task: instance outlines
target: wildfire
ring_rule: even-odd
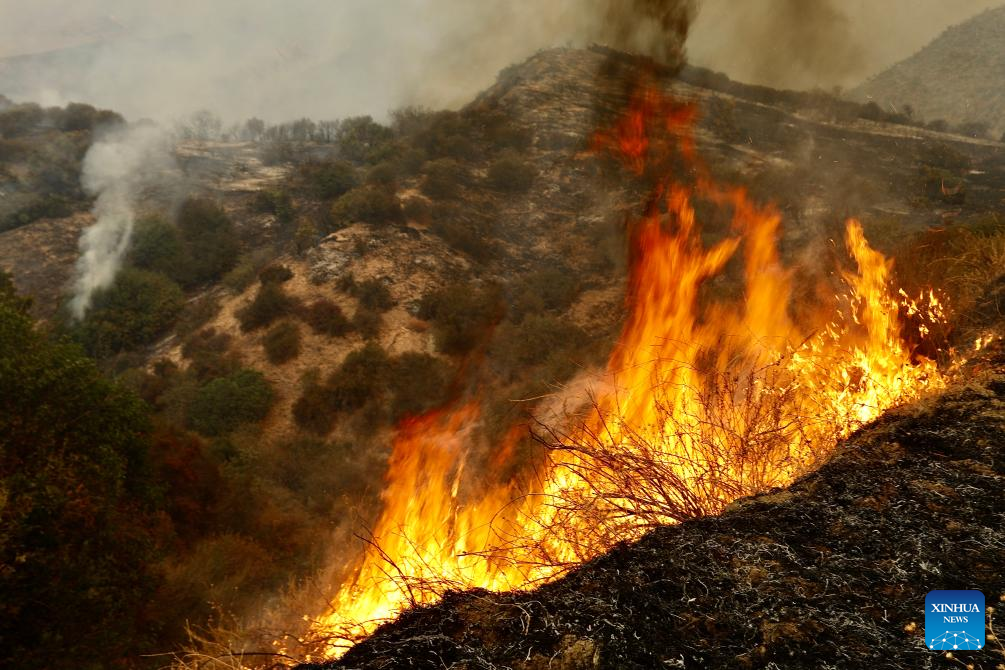
[[[844,244],[857,269],[843,273],[845,291],[820,310],[803,305],[799,313],[815,314],[811,328],[792,322],[793,270],[784,266],[776,249],[781,217],[776,209],[751,202],[744,190],[716,185],[698,166],[693,185],[660,179],[644,216],[629,226],[632,253],[627,300],[629,315],[607,366],[606,383],[595,385],[584,416],[566,426],[554,426],[542,436],[551,456],[530,483],[515,481],[475,493],[464,491],[462,474],[480,416],[477,400],[439,410],[399,426],[387,474],[383,509],[369,545],[332,600],[330,611],[314,621],[315,630],[328,637],[332,655],[410,605],[434,601],[448,588],[520,589],[543,581],[655,526],[718,511],[736,498],[792,481],[827,457],[839,439],[887,409],[944,384],[934,362],[914,354],[902,338],[902,315],[922,318],[921,336],[944,316],[934,293],[914,300],[890,287],[892,263],[868,245],[858,221],[848,220]],[[650,173],[672,154],[696,166],[690,131],[695,109],[644,88],[610,131],[598,134],[595,146],[610,151],[636,174]],[[724,240],[707,248],[694,210],[697,198],[732,214],[730,232]],[[714,299],[705,288],[740,254],[745,288],[741,297]]]

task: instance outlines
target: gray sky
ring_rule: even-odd
[[[80,99],[119,110],[131,118],[177,116],[205,106],[235,121],[254,115],[273,121],[303,116],[330,118],[366,112],[378,116],[401,104],[457,105],[492,82],[498,70],[543,47],[583,43],[596,36],[596,0],[291,0],[270,2],[262,0],[43,0],[0,0],[0,56],[42,52],[80,45],[101,45],[75,52],[42,75],[36,70],[0,68],[0,91],[52,105]],[[1003,0],[703,0],[686,47],[693,62],[722,70],[736,79],[786,87],[849,86],[916,51],[945,28]]]

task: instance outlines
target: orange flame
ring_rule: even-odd
[[[472,494],[463,492],[462,473],[480,415],[477,401],[440,410],[403,424],[397,432],[387,477],[383,511],[369,545],[314,628],[329,637],[331,656],[412,604],[433,602],[448,588],[518,589],[539,583],[655,526],[718,511],[738,497],[790,482],[826,458],[839,439],[887,409],[944,383],[933,361],[915,360],[901,337],[900,310],[923,312],[935,323],[943,315],[934,293],[917,302],[895,293],[890,286],[891,262],[869,246],[857,221],[848,220],[845,243],[858,271],[842,273],[847,290],[833,313],[812,330],[804,331],[791,321],[792,271],[783,265],[776,250],[781,217],[776,209],[751,202],[743,189],[718,187],[698,168],[696,184],[658,183],[645,216],[631,226],[632,258],[627,299],[630,312],[607,368],[607,383],[594,388],[585,420],[549,431],[550,457],[533,486],[514,481]],[[609,132],[598,134],[594,145],[612,152],[639,175],[674,150],[694,165],[694,144],[689,132],[695,109],[645,88]],[[731,236],[708,248],[702,243],[693,199],[701,198],[732,213]],[[741,298],[713,300],[702,292],[709,280],[721,275],[741,247],[745,290]]]

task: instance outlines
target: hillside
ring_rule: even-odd
[[[933,402],[895,412],[848,439],[829,463],[789,488],[737,501],[723,514],[653,531],[638,543],[620,547],[553,584],[525,593],[452,592],[439,604],[412,610],[347,653],[338,663],[300,667],[336,669],[405,668],[634,669],[666,667],[749,668],[951,668],[961,661],[969,667],[993,668],[1005,660],[1005,647],[990,639],[986,652],[953,655],[928,651],[924,638],[924,598],[930,589],[980,589],[990,605],[1005,600],[1005,524],[1005,374],[1005,353],[1000,344],[967,372],[973,380]],[[1000,632],[1005,626],[1001,605],[988,624]]]
[[[71,340],[96,361],[102,373],[142,401],[148,473],[160,485],[144,536],[157,555],[141,567],[152,595],[122,615],[123,620],[155,618],[160,626],[124,653],[175,652],[193,630],[232,626],[243,649],[272,643],[278,629],[292,641],[327,604],[359,546],[353,535],[373,525],[387,505],[388,461],[403,427],[476,400],[482,414],[465,430],[453,496],[525,474],[547,457],[525,429],[527,420],[559,414],[588,374],[605,367],[630,312],[631,222],[648,210],[653,184],[667,177],[685,185],[701,181],[701,171],[781,215],[781,228],[768,234],[793,289],[792,301],[808,308],[848,290],[842,272],[856,263],[841,246],[846,217],[858,217],[872,246],[896,258],[897,281],[913,296],[935,284],[955,317],[923,345],[915,322],[904,359],[949,358],[939,347],[966,348],[996,325],[1003,305],[1005,162],[1002,143],[929,130],[846,100],[738,85],[712,73],[661,67],[646,59],[596,47],[545,50],[500,72],[497,82],[459,110],[399,109],[383,124],[368,116],[267,125],[255,118],[227,132],[207,119],[202,137],[190,127],[175,138],[162,190],[139,197],[131,243],[114,283],[98,291],[82,319],[70,318],[66,305],[79,255],[79,232],[96,221],[88,198],[75,200],[72,212],[46,211],[0,233],[0,267],[32,302],[37,332]],[[617,122],[641,82],[694,114],[695,160],[660,171],[634,170],[598,149],[598,131]],[[756,541],[750,510],[663,531],[594,565],[611,565],[660,542],[720,526],[749,544]],[[741,253],[694,291],[696,306],[723,301],[719,316],[735,313],[747,294]],[[700,202],[701,248],[738,235],[731,213]],[[572,654],[607,654],[597,641],[570,623]],[[564,643],[542,632],[543,648],[512,647],[525,655],[561,652]],[[763,642],[783,646],[791,623],[781,618]],[[45,196],[45,185],[18,181],[25,196]],[[825,498],[807,490],[805,500],[827,514]],[[868,467],[849,488],[878,483]],[[543,593],[573,593],[575,576]],[[737,642],[722,647],[732,658],[746,653]],[[31,593],[21,590],[17,606],[30,607]],[[792,525],[792,539],[811,532],[807,526]],[[691,620],[698,629],[718,634],[705,620]],[[612,605],[597,600],[599,621]],[[766,301],[784,309],[789,295]],[[891,467],[922,467],[909,458]],[[357,658],[376,659],[364,644]],[[493,647],[491,658],[515,659]],[[74,573],[71,547],[64,567]]]
[[[1005,130],[1005,52],[1001,49],[1005,38],[1005,7],[988,10],[964,22],[949,28],[917,53],[869,79],[848,93],[856,100],[878,102],[882,107],[903,109],[910,104],[916,115],[928,122],[941,120],[954,124],[972,124],[971,132],[978,134],[988,132],[997,139]]]

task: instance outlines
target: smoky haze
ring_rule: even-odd
[[[562,0],[545,4],[532,0],[478,3],[461,0],[399,0],[395,2],[295,0],[287,3],[235,0],[208,3],[183,0],[170,4],[116,0],[85,0],[71,5],[47,0],[27,5],[16,0],[0,0],[0,14],[9,19],[0,30],[0,48],[9,59],[0,63],[0,91],[16,99],[58,105],[74,99],[114,109],[130,118],[175,118],[205,107],[234,122],[255,115],[274,122],[302,117],[329,118],[366,113],[378,116],[399,105],[456,106],[492,82],[499,70],[543,47],[599,41],[669,59],[678,57],[691,13],[688,0]]]
[[[124,0],[36,1],[0,0],[0,69],[0,92],[16,99],[59,105],[74,99],[114,109],[130,118],[171,119],[205,107],[234,122],[254,115],[275,122],[301,117],[330,118],[366,113],[381,117],[388,109],[407,104],[455,107],[492,82],[497,72],[540,48],[601,42],[671,60],[679,54],[678,38],[685,36],[693,18],[687,48],[694,61],[746,81],[790,87],[850,85],[916,50],[947,26],[993,4],[995,0],[889,0],[880,4],[863,0],[744,0],[705,0],[696,6],[686,0],[515,0],[484,2],[461,0],[398,0],[394,2],[302,0],[280,3],[259,0],[177,1],[170,4]]]

